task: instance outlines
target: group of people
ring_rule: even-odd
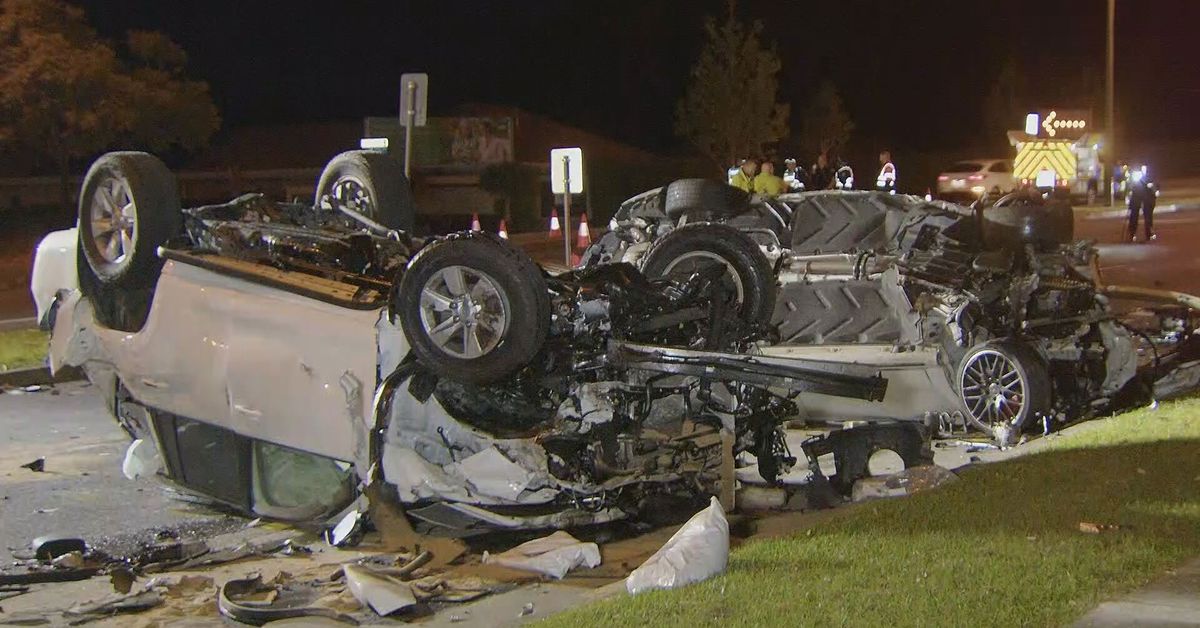
[[[750,193],[773,196],[791,192],[814,190],[854,189],[854,176],[852,168],[842,160],[833,158],[826,152],[821,152],[809,171],[797,165],[796,159],[789,158],[784,161],[783,177],[775,174],[775,164],[770,160],[762,160],[753,157],[743,160],[737,169],[731,173],[729,184]],[[876,181],[876,189],[894,194],[896,190],[897,170],[891,159],[890,151],[884,149],[879,156],[881,169]]]

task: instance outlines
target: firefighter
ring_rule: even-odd
[[[729,181],[730,185],[749,193],[754,193],[754,180],[758,170],[759,164],[757,158],[748,158],[743,161],[738,170]]]
[[[895,166],[891,160],[891,155],[889,150],[883,150],[879,155],[879,160],[881,165],[881,169],[876,182],[876,189],[894,194],[896,193],[897,172]]]
[[[1129,213],[1127,238],[1129,242],[1136,242],[1136,234],[1138,225],[1139,211],[1143,216],[1145,241],[1150,242],[1158,239],[1153,231],[1153,214],[1159,190],[1157,184],[1151,179],[1146,166],[1142,166],[1138,168],[1132,169],[1127,176],[1127,183],[1129,192],[1128,209]]]
[[[761,165],[761,172],[755,177],[753,182],[754,192],[761,195],[772,196],[777,196],[788,191],[788,187],[782,178],[774,174],[773,162],[769,160],[764,160]]]

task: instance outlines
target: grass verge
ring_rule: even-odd
[[[0,333],[0,371],[10,370],[20,368],[39,366],[45,362],[48,345],[48,334],[38,330],[15,330]]]
[[[549,618],[548,625],[695,625],[748,626],[767,625],[956,626],[1061,625],[1076,619],[1102,599],[1147,582],[1172,566],[1200,553],[1200,399],[1192,399],[1089,423],[1058,439],[1038,453],[965,471],[961,481],[904,499],[873,502],[847,508],[798,536],[751,542],[733,551],[726,574],[688,588],[615,598]],[[1120,525],[1119,529],[1098,534],[1081,533],[1080,522]]]

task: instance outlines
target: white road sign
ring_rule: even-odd
[[[583,168],[583,156],[581,147],[551,149],[550,157],[552,193],[557,194],[567,193],[566,184],[569,179],[569,190],[571,194],[578,194],[583,192],[584,181]]]
[[[427,115],[428,75],[424,73],[406,73],[401,76],[401,91],[400,116],[401,124],[407,127],[410,117],[413,121],[413,126],[421,127],[426,125]]]

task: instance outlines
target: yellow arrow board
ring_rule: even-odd
[[[1023,143],[1018,150],[1014,163],[1014,174],[1016,178],[1034,180],[1038,172],[1049,169],[1055,172],[1059,179],[1070,179],[1076,177],[1077,158],[1072,149],[1072,143],[1067,141],[1037,140]]]

